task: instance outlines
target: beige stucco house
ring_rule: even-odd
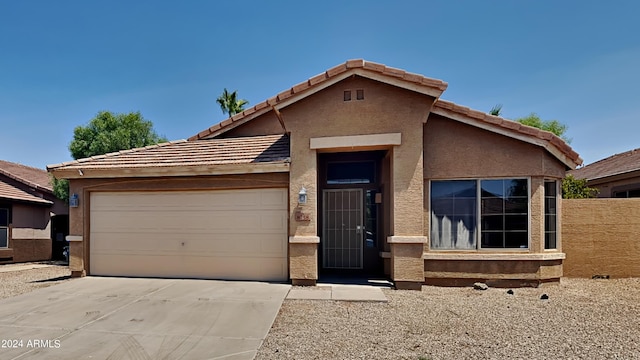
[[[64,201],[58,199],[54,196],[49,174],[45,170],[31,167],[16,163],[0,160],[0,263],[11,263],[49,260],[53,258],[61,258],[68,226],[68,208]]]
[[[582,162],[577,153],[555,135],[439,99],[447,83],[364,60],[348,60],[188,139],[49,166],[54,176],[71,179],[71,191],[79,197],[79,206],[70,209],[71,268],[74,275],[157,276],[283,281],[312,286],[320,275],[386,274],[398,288],[419,289],[422,284],[462,285],[479,280],[505,285],[535,285],[561,278],[563,258],[561,235],[559,179]]]
[[[602,159],[575,170],[568,172],[577,178],[587,180],[587,185],[599,189],[598,198],[636,198],[640,197],[640,149],[634,149]]]

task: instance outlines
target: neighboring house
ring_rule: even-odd
[[[640,148],[611,156],[570,172],[575,178],[582,179],[587,179],[587,183],[589,187],[597,188],[599,191],[598,197],[607,198],[627,198],[640,197]]]
[[[54,196],[49,174],[44,170],[30,167],[15,163],[0,160],[0,263],[22,262],[48,260],[52,259],[52,249],[54,255],[61,256],[63,247],[65,243],[64,238],[68,231],[68,208],[64,201],[59,200]]]
[[[563,257],[559,228],[560,198],[559,184],[566,172],[581,163],[580,157],[562,140],[553,134],[438,99],[447,86],[445,82],[363,60],[348,60],[188,139],[48,166],[54,176],[71,179],[71,191],[79,197],[79,206],[70,209],[71,268],[74,276],[93,275],[181,277],[287,281],[300,285],[314,285],[320,275],[386,274],[398,288],[419,289],[422,284],[461,285],[480,280],[499,285],[536,285],[561,278]]]

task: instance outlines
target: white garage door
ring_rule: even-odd
[[[178,277],[249,280],[287,280],[287,189],[251,189],[239,190],[153,192],[94,192],[90,198],[90,273],[96,275],[159,277]]]

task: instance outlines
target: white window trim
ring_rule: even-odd
[[[433,249],[431,246],[431,239],[429,239],[429,251],[444,252],[463,252],[467,251],[492,252],[531,252],[531,220],[532,216],[531,211],[531,177],[492,177],[490,178],[459,178],[437,179],[428,179],[429,193],[429,197],[428,201],[429,205],[429,215],[431,218],[431,208],[432,200],[431,185],[432,181],[447,181],[472,180],[476,181],[476,207],[477,213],[476,224],[477,228],[475,236],[476,244],[476,250],[462,249]],[[483,248],[481,242],[482,227],[481,222],[481,181],[486,180],[517,180],[520,179],[527,179],[527,248]],[[433,224],[429,221],[429,234],[431,234],[431,228]],[[557,248],[552,250],[557,251]]]

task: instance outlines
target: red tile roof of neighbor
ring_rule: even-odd
[[[613,155],[585,166],[579,169],[573,170],[571,173],[577,178],[592,180],[628,173],[640,170],[640,148]]]
[[[34,188],[41,189],[52,193],[53,189],[50,177],[46,170],[32,167],[16,163],[0,160],[0,173],[15,180],[19,181]]]
[[[289,138],[285,135],[268,135],[262,136],[192,141],[181,140],[107,154],[48,166],[49,171],[60,168],[85,170],[92,169],[124,169],[211,165],[289,162]]]
[[[52,202],[30,193],[16,186],[15,183],[22,183],[27,187],[35,190],[52,193],[53,189],[51,184],[49,174],[43,170],[11,162],[0,160],[0,189],[0,198],[25,201],[46,204],[52,204]],[[9,181],[3,181],[3,178],[9,178]]]

